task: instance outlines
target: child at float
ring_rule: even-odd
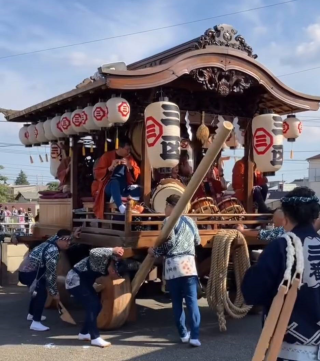
[[[73,297],[85,307],[86,315],[85,322],[77,338],[82,341],[91,341],[92,345],[104,348],[110,346],[111,344],[101,338],[97,325],[97,318],[101,310],[101,302],[97,293],[93,286],[97,278],[109,275],[115,279],[120,272],[118,257],[122,257],[124,253],[123,247],[116,247],[114,248],[95,248],[91,250],[89,256],[83,259],[74,266],[68,273],[66,277],[65,284],[66,288]]]
[[[109,200],[112,198],[121,213],[125,213],[126,207],[122,201],[122,197],[126,197],[130,196],[134,199],[140,200],[140,187],[134,183],[136,183],[140,174],[140,168],[130,154],[131,148],[131,142],[125,138],[119,140],[119,148],[115,150],[109,151],[103,154],[94,170],[94,174],[95,180],[92,185],[92,195],[95,199],[94,212],[97,218],[103,219],[105,200]],[[137,214],[139,212],[134,210]]]
[[[282,207],[284,214],[284,222],[283,226],[286,232],[292,232],[302,240],[304,259],[304,271],[302,277],[302,285],[299,291],[284,339],[278,361],[306,360],[317,359],[319,355],[319,346],[309,340],[315,340],[320,331],[319,321],[320,316],[320,238],[314,227],[314,223],[319,216],[319,200],[311,189],[304,187],[297,187],[281,199]],[[287,252],[287,241],[280,237],[269,243],[259,258],[257,264],[251,267],[246,273],[242,285],[242,292],[247,305],[258,305],[264,307],[263,320],[267,316],[273,300],[283,279],[286,268]]]

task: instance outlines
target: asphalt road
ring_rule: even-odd
[[[220,333],[216,316],[208,307],[205,299],[200,301],[202,318],[201,337],[202,347],[197,349],[191,348],[187,345],[180,344],[172,319],[171,304],[162,297],[161,302],[147,299],[138,300],[139,308],[139,315],[137,323],[125,325],[121,330],[102,333],[103,337],[111,342],[112,346],[106,349],[95,348],[77,340],[76,336],[79,331],[79,326],[71,326],[62,322],[56,310],[46,310],[45,314],[48,318],[45,324],[51,327],[50,331],[43,333],[37,333],[29,330],[29,323],[26,319],[28,300],[28,294],[25,287],[0,287],[0,361],[74,361],[91,360],[98,361],[103,360],[120,361],[159,361],[168,360],[183,361],[181,360],[249,361],[253,351],[260,332],[260,316],[249,316],[241,320],[227,319],[227,325],[228,329],[226,333]],[[80,308],[74,306],[70,311],[78,323],[82,321],[83,315]]]

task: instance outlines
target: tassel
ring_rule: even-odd
[[[115,147],[116,151],[119,147],[119,143],[118,132],[118,127],[116,127],[116,134]]]
[[[47,163],[48,161],[48,154],[45,154],[45,157]]]
[[[41,155],[39,153],[39,158],[41,163],[43,163],[43,159]]]
[[[293,159],[294,154],[292,149],[290,152],[290,159]]]
[[[196,134],[197,139],[200,140],[203,145],[207,142],[210,136],[210,132],[208,127],[205,124],[205,112],[202,112],[202,119],[201,124],[198,128]]]
[[[30,154],[30,163],[33,164],[34,163],[33,160],[32,156]]]
[[[86,155],[86,152],[84,144],[82,147],[82,154],[85,158]]]
[[[90,149],[90,153],[93,153],[94,151],[93,144],[92,144]]]

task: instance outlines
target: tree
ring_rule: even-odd
[[[50,182],[48,183],[47,184],[48,190],[53,191],[57,191],[59,188],[59,182]]]
[[[19,174],[16,179],[15,184],[16,185],[29,185],[28,178],[27,180],[27,175],[21,170]]]
[[[6,183],[8,179],[7,177],[0,174],[0,203],[5,202],[10,202],[12,199],[13,198],[10,192],[10,190]],[[3,170],[4,168],[4,167],[0,165],[0,170]],[[1,183],[2,182],[4,183]]]

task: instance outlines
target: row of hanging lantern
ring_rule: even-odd
[[[119,126],[126,122],[130,115],[130,105],[125,99],[114,96],[106,102],[101,100],[93,107],[90,103],[83,110],[79,107],[74,111],[66,110],[64,114],[56,114],[55,118],[49,119],[49,118],[44,122],[40,122],[36,124],[24,125],[19,132],[19,137],[22,144],[26,146],[34,146],[44,144],[48,144],[49,141],[55,141],[65,139],[83,133],[91,133],[103,129],[107,129],[113,126]]]

